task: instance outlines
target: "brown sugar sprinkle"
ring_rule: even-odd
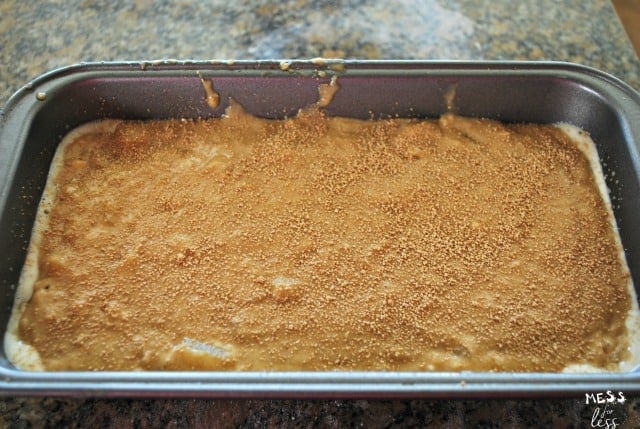
[[[192,121],[120,122],[112,132],[88,132],[66,146],[53,187],[57,192],[40,248],[39,275],[31,301],[25,306],[19,328],[20,339],[36,348],[46,369],[62,369],[423,370],[558,371],[575,362],[611,369],[628,354],[625,318],[631,306],[627,285],[630,277],[619,256],[607,208],[600,195],[587,159],[559,128],[536,125],[511,125],[447,115],[438,120],[402,120],[366,121],[326,117],[312,110],[290,119],[269,121],[234,112],[229,118]]]

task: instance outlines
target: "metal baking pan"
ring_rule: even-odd
[[[567,122],[588,131],[597,144],[598,153],[605,165],[609,186],[622,241],[635,284],[640,285],[640,163],[640,95],[619,80],[597,70],[567,63],[515,62],[390,62],[342,61],[185,62],[165,61],[145,63],[96,63],[71,66],[41,76],[20,89],[0,112],[0,317],[0,331],[5,331],[37,208],[55,148],[66,133],[77,125],[102,118],[143,119],[222,116],[231,96],[254,115],[275,118],[294,115],[298,109],[317,101],[319,83],[327,83],[332,75],[339,75],[340,90],[326,110],[328,114],[362,118],[395,116],[404,117],[437,117],[452,107],[460,115],[491,118],[509,122]],[[640,370],[624,373],[569,374],[549,373],[413,372],[26,372],[14,368],[0,349],[0,395],[275,397],[530,397],[575,395],[608,390],[640,392]],[[216,109],[208,106],[201,78],[212,80],[222,102]]]

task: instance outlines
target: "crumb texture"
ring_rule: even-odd
[[[58,153],[59,171],[47,188],[53,202],[42,237],[32,298],[24,305],[18,329],[19,338],[36,349],[46,369],[62,369],[405,370],[556,371],[580,362],[611,370],[627,355],[625,319],[631,306],[627,286],[630,276],[621,260],[606,205],[600,195],[586,157],[559,128],[536,125],[514,125],[447,115],[437,120],[364,121],[326,117],[314,110],[286,120],[270,121],[236,113],[225,119],[122,122],[109,131],[84,133]]]

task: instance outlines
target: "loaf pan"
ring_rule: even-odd
[[[327,114],[360,118],[397,117],[436,117],[450,110],[465,116],[492,118],[506,122],[569,123],[588,131],[595,141],[604,168],[624,249],[635,284],[640,285],[640,166],[638,146],[640,139],[640,97],[634,90],[612,76],[590,68],[566,63],[517,62],[383,62],[313,60],[309,61],[207,62],[90,63],[72,66],[43,75],[18,90],[0,113],[0,308],[0,331],[5,332],[36,212],[56,146],[68,131],[81,124],[103,118],[142,119],[220,117],[232,98],[252,114],[270,118],[290,116],[318,100],[318,85],[337,75],[340,89],[326,110]],[[627,392],[640,391],[640,370],[622,373],[573,374],[555,373],[407,372],[26,372],[16,369],[7,359],[3,349],[0,353],[0,394],[8,395],[251,397],[344,397],[532,397],[577,395],[608,390]],[[209,106],[203,82],[211,81],[221,98],[218,107]]]

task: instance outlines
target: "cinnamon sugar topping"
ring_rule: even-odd
[[[46,188],[54,201],[42,237],[32,298],[21,306],[18,337],[35,348],[45,369],[61,369],[410,370],[559,371],[574,363],[612,370],[628,355],[625,319],[630,309],[629,276],[615,240],[609,213],[596,185],[587,159],[562,131],[552,126],[514,125],[447,115],[438,120],[363,121],[328,117],[317,111],[305,111],[295,118],[271,122],[235,112],[223,119],[121,122],[105,131],[88,128],[56,155],[61,168]]]

